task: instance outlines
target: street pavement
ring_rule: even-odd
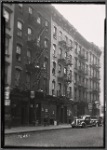
[[[5,135],[5,141],[4,139],[5,145],[5,146],[26,147],[62,147],[99,147],[103,147],[104,138],[103,135],[103,127],[89,127],[87,128],[69,128],[57,130],[45,130],[37,132],[20,133],[14,134],[13,135],[9,134]]]

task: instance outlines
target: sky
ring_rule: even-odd
[[[86,4],[82,5],[76,4],[53,4],[54,7],[70,22],[79,32],[85,38],[90,42],[92,42],[96,44],[97,46],[102,47],[104,46],[104,27],[105,9],[105,5],[98,5],[92,4],[88,5]]]
[[[104,96],[103,98],[104,91],[103,72],[104,66],[103,62],[104,56],[103,58],[104,42],[104,25],[105,13],[106,13],[105,9],[105,5],[97,5],[93,4],[88,5],[84,4],[85,5],[73,4],[53,4],[54,7],[70,22],[84,38],[88,40],[87,41],[95,43],[99,48],[101,48],[102,53],[100,61],[101,65],[100,72],[101,77],[100,84],[100,90],[101,88],[100,97],[100,104],[103,105],[103,104]]]

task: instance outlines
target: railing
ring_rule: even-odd
[[[62,56],[61,55],[58,59],[58,62],[66,63],[65,58]]]
[[[73,65],[72,62],[72,60],[68,59],[66,61],[66,65]]]
[[[100,79],[100,78],[96,76],[97,77],[91,76],[90,78],[95,81],[101,80]]]
[[[61,75],[60,74],[57,78],[59,82],[60,81],[63,82],[64,80],[63,76]]]
[[[60,42],[59,40],[59,45],[63,47],[64,49],[69,50],[70,50],[70,48],[65,40],[61,40]]]
[[[84,55],[79,53],[78,56],[80,59],[86,61],[87,60],[85,56]]]
[[[99,69],[100,67],[101,66],[95,63],[91,63],[90,66],[96,69]]]
[[[80,67],[77,69],[80,74],[85,75],[86,75],[85,69],[83,69]]]

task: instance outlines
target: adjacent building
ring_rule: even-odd
[[[46,122],[53,125],[55,120],[59,123],[70,123],[74,115],[75,116],[83,115],[85,114],[98,115],[99,111],[97,106],[99,103],[99,93],[100,91],[99,86],[100,74],[99,76],[100,58],[101,52],[99,48],[92,43],[90,43],[80,35],[78,31],[51,5],[31,4],[18,3],[14,5],[13,22],[11,22],[13,26],[12,31],[12,37],[13,41],[11,45],[11,70],[11,74],[8,75],[11,77],[11,82],[9,86],[11,87],[10,100],[11,98],[11,119],[12,125],[38,124],[42,124]],[[8,15],[4,15],[5,18]]]

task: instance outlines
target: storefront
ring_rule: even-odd
[[[44,95],[44,94],[40,92],[36,92],[34,96],[32,97],[30,96],[30,92],[22,92],[16,91],[11,93],[11,126],[19,126],[34,125],[32,126],[41,125],[53,125],[67,123],[71,123],[71,122],[73,115],[73,107],[72,102],[68,99],[55,97],[48,95]]]

